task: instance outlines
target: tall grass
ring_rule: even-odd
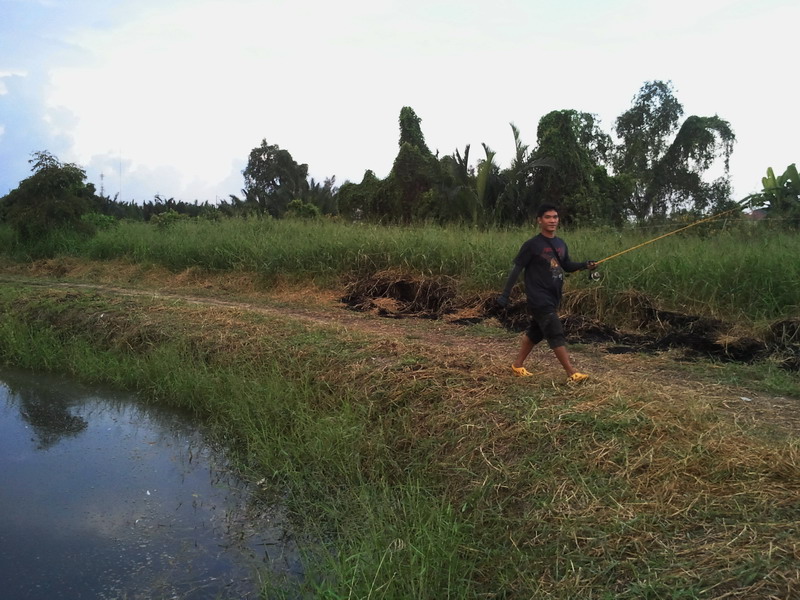
[[[8,252],[22,259],[44,254],[78,256],[93,260],[124,259],[138,263],[155,264],[177,271],[193,267],[219,271],[241,270],[260,273],[267,282],[279,278],[314,281],[322,285],[336,285],[345,276],[364,276],[386,269],[398,269],[429,276],[451,276],[465,293],[499,290],[519,246],[536,231],[530,228],[479,230],[463,227],[412,226],[398,227],[313,220],[232,219],[215,222],[200,220],[177,222],[163,229],[147,224],[126,222],[84,240],[61,233],[31,245],[10,244]],[[633,290],[650,296],[666,308],[699,310],[732,318],[754,321],[784,318],[800,314],[800,233],[770,229],[762,224],[739,223],[723,227],[711,224],[657,241],[609,260],[600,267],[606,278],[599,285],[606,297]],[[568,242],[573,260],[603,259],[651,240],[665,230],[582,229],[560,233]],[[598,286],[579,274],[570,277],[568,285],[575,288]],[[0,227],[0,239],[9,237]]]
[[[578,231],[572,236],[567,236],[576,255],[605,258],[647,242],[643,247],[628,252],[601,265],[601,272],[605,275],[602,286],[612,293],[628,290],[642,291],[669,308],[697,310],[732,319],[762,320],[777,319],[800,315],[800,233],[783,230],[772,230],[757,224],[744,224],[728,229],[680,233],[648,244],[659,232],[633,231],[621,234],[604,231]]]
[[[499,271],[504,271],[511,258],[502,257],[502,268],[485,271],[492,264],[498,238],[509,236],[507,232],[483,233],[468,229],[431,227],[402,227],[342,224],[324,220],[308,221],[260,219],[212,221],[200,221],[177,223],[166,231],[142,224],[123,223],[115,230],[98,233],[80,253],[88,258],[101,259],[124,257],[137,262],[152,262],[177,270],[194,267],[222,270],[249,270],[261,273],[268,278],[283,276],[327,280],[351,273],[368,273],[389,268],[398,268],[436,275],[446,274],[461,277],[468,275],[467,282],[494,281]]]

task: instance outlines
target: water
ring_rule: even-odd
[[[299,578],[303,575],[297,552],[281,509],[258,501],[252,489],[236,478],[221,455],[186,418],[171,412],[144,407],[131,396],[93,390],[59,378],[0,370],[0,595],[4,600],[105,599],[169,598],[173,599],[258,598],[259,577]]]

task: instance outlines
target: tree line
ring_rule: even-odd
[[[299,199],[324,213],[333,210],[347,218],[406,223],[422,221],[479,225],[520,224],[529,221],[540,203],[559,204],[566,222],[618,225],[633,220],[659,219],[677,211],[702,212],[730,207],[731,202],[728,164],[736,137],[729,123],[718,116],[682,118],[684,113],[670,82],[654,81],[645,83],[634,98],[631,107],[617,118],[614,127],[619,143],[601,129],[595,115],[573,110],[554,110],[540,119],[534,148],[524,142],[517,126],[510,124],[516,150],[509,166],[503,169],[496,163],[494,150],[482,143],[483,153],[474,168],[470,164],[470,145],[445,156],[434,154],[426,144],[420,119],[411,107],[402,107],[399,118],[399,149],[388,177],[380,179],[368,169],[359,183],[345,182],[334,194],[335,200],[306,185],[308,165],[296,164],[287,151],[263,141],[261,146],[251,151],[245,172],[244,202],[279,217],[287,208],[290,200]],[[722,175],[710,183],[703,178],[715,162],[722,162]]]
[[[421,221],[481,225],[516,225],[530,221],[538,205],[545,202],[560,206],[566,223],[612,225],[659,220],[682,214],[700,215],[729,209],[737,205],[731,197],[729,162],[736,138],[729,122],[718,116],[684,116],[684,108],[676,98],[671,82],[654,81],[645,83],[634,97],[631,106],[616,119],[613,129],[618,142],[600,128],[596,115],[572,110],[555,110],[542,117],[537,128],[537,143],[533,148],[524,142],[517,126],[510,124],[516,150],[509,166],[502,169],[495,160],[495,152],[485,143],[476,166],[470,166],[470,145],[449,155],[433,154],[425,142],[420,119],[410,106],[400,110],[398,152],[388,176],[382,180],[368,169],[359,183],[346,182],[337,190],[328,178],[323,186],[306,186],[308,166],[296,163],[288,152],[264,141],[251,151],[245,173],[244,201],[232,196],[233,200],[276,216],[302,208],[352,219],[406,223]],[[747,199],[752,206],[763,206],[798,225],[800,216],[796,170],[792,164],[782,176],[776,178],[771,170],[763,181],[763,192]],[[706,179],[714,166],[721,166],[721,174],[710,182]]]
[[[476,166],[470,165],[470,146],[441,157],[426,145],[420,119],[410,106],[400,110],[398,152],[388,176],[382,179],[368,169],[359,183],[347,181],[337,188],[334,176],[319,182],[308,176],[308,165],[297,163],[288,151],[266,141],[249,152],[241,195],[214,203],[185,202],[159,196],[139,204],[97,195],[94,185],[85,182],[86,172],[75,164],[63,164],[47,151],[35,152],[31,160],[33,174],[0,200],[0,219],[12,225],[24,240],[63,224],[91,229],[92,220],[83,216],[163,222],[179,218],[218,218],[224,216],[268,215],[275,218],[337,215],[345,219],[389,223],[435,222],[486,226],[519,225],[530,221],[540,203],[560,205],[564,222],[575,224],[611,225],[659,220],[678,214],[700,215],[733,208],[728,167],[736,137],[729,123],[718,116],[685,116],[670,81],[646,82],[633,98],[631,106],[616,119],[613,128],[618,142],[600,128],[596,115],[572,110],[555,110],[540,118],[533,147],[523,142],[520,130],[510,123],[516,153],[505,169],[497,164],[494,151],[484,143]],[[750,199],[752,206],[763,206],[778,215],[800,224],[800,184],[794,164],[778,177],[771,168],[762,182],[764,190]],[[714,165],[722,165],[721,175],[709,182],[706,177]]]

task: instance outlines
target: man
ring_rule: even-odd
[[[568,381],[579,382],[586,380],[589,376],[576,370],[572,365],[566,347],[566,341],[562,324],[557,313],[562,295],[564,272],[572,272],[583,269],[595,269],[597,265],[593,260],[578,264],[570,260],[566,243],[555,235],[559,222],[559,211],[554,205],[544,204],[537,210],[537,220],[540,233],[525,242],[516,256],[503,292],[497,299],[498,306],[507,307],[512,288],[523,270],[528,310],[531,316],[531,324],[523,336],[518,355],[512,365],[514,375],[524,377],[533,375],[522,365],[535,345],[545,338],[568,377]]]

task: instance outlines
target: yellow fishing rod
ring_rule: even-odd
[[[690,228],[721,217],[732,212],[741,210],[740,205],[733,208],[700,220],[675,230],[659,236],[622,251],[619,252],[595,262],[597,266],[603,263],[618,257],[652,243]],[[591,270],[589,276],[592,280],[598,280],[602,277],[597,270]]]

